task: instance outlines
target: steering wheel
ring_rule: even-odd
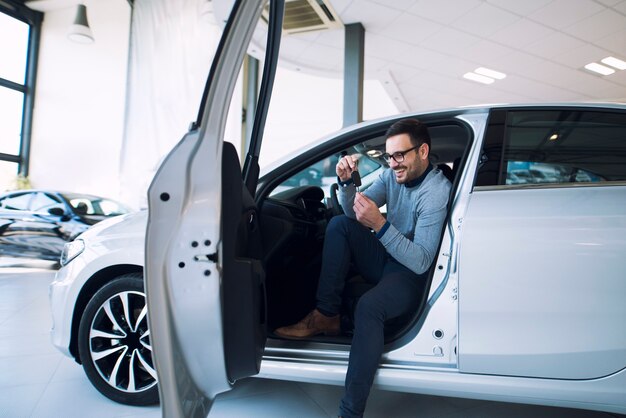
[[[332,206],[332,215],[335,216],[344,214],[344,212],[340,204],[339,203],[337,195],[338,187],[339,187],[337,183],[335,183],[331,185],[330,191],[330,195]]]

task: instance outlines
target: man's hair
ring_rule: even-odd
[[[396,122],[387,129],[386,138],[387,138],[401,134],[408,134],[411,140],[412,146],[418,146],[424,143],[428,144],[430,149],[431,144],[431,140],[426,126],[417,119],[407,118]]]

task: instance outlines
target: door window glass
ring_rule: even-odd
[[[68,199],[70,204],[76,213],[83,215],[114,216],[128,213],[130,210],[119,203],[111,200],[93,197],[70,195],[65,195],[66,199]]]
[[[22,193],[24,194],[12,195],[1,200],[0,201],[0,208],[11,210],[28,210],[29,204],[33,193]]]
[[[98,212],[106,216],[115,216],[127,213],[129,210],[116,202],[109,200],[100,200],[96,203],[98,203],[99,210]]]
[[[286,190],[291,188],[303,186],[316,186],[320,187],[324,190],[326,197],[330,197],[330,186],[337,182],[336,167],[341,154],[335,154],[315,163],[300,171],[283,182],[271,193],[272,195]],[[364,155],[359,156],[358,168],[359,172],[362,177],[366,176],[381,167],[381,164],[371,159]]]
[[[84,198],[74,198],[69,201],[70,205],[78,215],[90,215],[94,214],[94,208],[90,199]]]
[[[508,185],[531,184],[586,183],[592,183],[616,181],[626,181],[626,113],[611,113],[596,111],[562,110],[552,111],[522,111],[509,113],[506,130],[503,165],[503,174],[499,183]]]

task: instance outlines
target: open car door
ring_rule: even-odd
[[[265,342],[264,272],[260,260],[260,240],[253,193],[258,176],[258,155],[277,62],[285,0],[271,2],[265,65],[259,101],[243,178],[236,150],[223,139],[229,104],[243,59],[265,2],[261,0],[237,0],[234,5],[212,65],[197,121],[162,163],[149,189],[149,215],[146,238],[145,282],[153,356],[157,370],[162,411],[165,417],[206,417],[216,394],[229,390],[236,380],[258,373]]]

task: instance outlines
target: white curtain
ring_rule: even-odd
[[[187,131],[190,123],[196,119],[201,97],[213,57],[218,44],[222,29],[215,21],[210,0],[135,0],[132,15],[131,27],[125,127],[120,162],[121,195],[123,200],[138,208],[145,208],[147,204],[147,189],[162,159]],[[227,130],[227,138],[237,146],[240,142],[241,131],[240,118],[232,117]],[[231,105],[231,114],[241,112],[241,93],[239,88]]]

